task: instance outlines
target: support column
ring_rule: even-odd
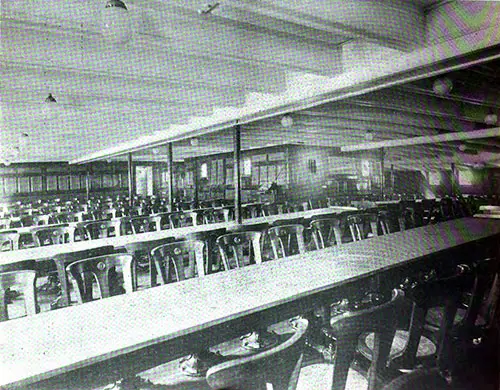
[[[167,144],[167,157],[168,179],[168,200],[169,210],[171,213],[174,209],[174,176],[173,172],[174,168],[173,161],[173,145],[171,142]]]
[[[199,169],[200,167],[198,163],[198,159],[194,157],[194,178],[193,176],[194,184],[194,188],[193,203],[196,205],[193,207],[198,208],[199,206],[199,178],[200,174]]]
[[[88,202],[90,198],[90,169],[91,168],[87,167],[85,181],[86,198],[87,202]]]
[[[242,222],[241,193],[241,125],[236,125],[233,129],[233,143],[234,173],[235,200],[234,198],[235,205],[235,221],[239,224],[243,223]]]
[[[380,156],[381,174],[381,178],[380,182],[381,190],[381,198],[384,199],[385,193],[385,152],[384,148],[381,148],[380,151]]]
[[[459,195],[458,178],[458,171],[456,165],[453,163],[451,163],[451,196]]]
[[[128,164],[127,169],[128,167],[128,190],[129,202],[130,206],[133,206],[133,200],[135,193],[135,188],[134,171],[132,155],[132,153],[128,153],[128,161],[127,159]]]

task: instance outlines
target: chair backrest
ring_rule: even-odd
[[[69,274],[77,295],[78,303],[84,303],[94,300],[94,285],[96,285],[99,298],[105,298],[122,293],[131,293],[133,290],[134,282],[132,279],[134,274],[133,269],[134,265],[133,256],[129,254],[117,253],[79,260],[66,266],[66,270]],[[119,275],[120,269],[123,276],[123,288],[119,280]]]
[[[32,215],[33,225],[38,226],[42,225],[46,225],[50,224],[51,216],[48,214],[44,214],[46,215]]]
[[[0,233],[0,252],[5,251],[19,250],[19,242],[20,234],[15,231],[10,231],[12,232],[4,232]]]
[[[312,230],[312,236],[317,250],[318,249],[323,249],[330,246],[335,245],[342,245],[342,235],[341,224],[340,219],[336,218],[324,219],[318,219],[311,221],[310,225]]]
[[[151,251],[151,255],[162,284],[180,281],[198,276],[205,276],[204,259],[204,242],[197,240],[187,240],[161,245],[155,248]]]
[[[70,295],[69,284],[66,271],[66,266],[71,263],[81,260],[114,253],[114,248],[112,245],[89,249],[73,252],[63,253],[56,255],[52,258],[55,264],[60,284],[61,291],[61,295],[56,304],[59,307],[64,307],[70,305]]]
[[[333,317],[330,322],[330,330],[336,340],[336,352],[335,357],[332,390],[344,390],[350,365],[353,361],[356,355],[357,346],[360,335],[366,332],[373,332],[375,336],[373,358],[368,377],[368,390],[372,390],[379,387],[378,376],[386,367],[397,324],[402,312],[404,313],[404,292],[400,290],[394,290],[391,300],[380,305],[352,312],[346,312]]]
[[[33,240],[36,246],[38,247],[50,245],[54,245],[68,243],[74,241],[74,228],[67,226],[59,226],[55,227],[33,228],[32,231]]]
[[[286,225],[270,227],[267,231],[270,240],[273,253],[275,259],[286,257],[301,253],[305,253],[306,251],[304,239],[304,226],[299,224],[294,224],[290,225]]]
[[[176,238],[172,237],[165,237],[165,238],[152,241],[137,242],[125,244],[124,246],[126,251],[130,254],[134,256],[136,265],[140,265],[146,261],[147,261],[149,267],[150,279],[150,287],[153,287],[157,285],[157,269],[152,259],[151,255],[151,251],[158,246],[174,242]],[[133,281],[137,280],[134,276]]]
[[[250,264],[260,264],[262,260],[260,241],[262,233],[257,231],[242,231],[223,235],[216,239],[216,243],[219,248],[220,253],[225,270],[229,270],[235,268],[240,268]]]
[[[121,220],[113,220],[111,221],[107,220],[102,221],[98,221],[88,222],[82,225],[87,239],[93,240],[96,239],[116,236],[120,236],[121,232],[120,233]]]
[[[0,322],[5,321],[9,319],[7,304],[9,298],[8,293],[13,288],[17,291],[22,291],[25,307],[26,315],[32,315],[37,313],[36,290],[35,286],[36,280],[36,271],[30,270],[24,270],[20,271],[0,272]]]
[[[295,333],[284,342],[270,349],[251,355],[218,364],[210,368],[205,375],[210,387],[215,390],[229,389],[246,390],[294,390],[297,385],[298,377],[303,358],[303,350],[308,323],[305,319],[295,319]]]
[[[402,211],[398,217],[398,219],[400,231],[411,229],[416,227],[415,212],[414,208],[410,207],[404,207],[406,208]]]
[[[140,216],[138,217],[133,217],[129,219],[129,221],[133,234],[135,234],[160,230],[159,218],[155,216]]]
[[[171,227],[172,228],[178,228],[182,227],[191,226],[193,225],[193,220],[191,216],[190,215],[183,212],[177,212],[169,214],[169,219]]]
[[[377,224],[378,218],[377,214],[372,214],[368,213],[366,214],[356,214],[347,216],[347,223],[349,227],[353,241],[358,241],[369,237],[370,235],[375,236],[377,235]]]

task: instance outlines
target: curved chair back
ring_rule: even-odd
[[[139,216],[137,217],[130,217],[129,221],[132,232],[132,234],[136,234],[140,233],[149,232],[160,230],[160,218],[156,216]]]
[[[401,213],[398,217],[398,219],[400,231],[408,230],[416,227],[415,212],[414,208],[410,207],[406,207]]]
[[[198,276],[205,276],[204,263],[204,248],[205,244],[201,241],[197,240],[187,240],[161,245],[155,248],[151,251],[151,255],[162,284],[180,281]]]
[[[30,231],[32,231],[33,240],[36,246],[38,247],[50,245],[54,245],[68,243],[74,241],[74,228],[70,228],[69,226],[58,226],[56,227],[50,227],[34,228]]]
[[[350,366],[356,355],[358,339],[364,332],[373,332],[375,336],[373,358],[368,377],[368,390],[379,388],[378,375],[386,368],[391,346],[395,333],[398,321],[404,307],[404,292],[400,290],[394,290],[390,301],[380,305],[357,311],[344,313],[333,317],[330,322],[331,331],[336,340],[336,351],[334,365],[332,390],[344,390]]]
[[[270,227],[267,231],[270,240],[273,253],[275,259],[286,257],[297,254],[305,253],[306,251],[304,239],[304,226],[299,224],[294,224],[290,225],[286,225]]]
[[[69,274],[77,295],[78,303],[84,303],[94,300],[94,286],[97,287],[99,298],[105,298],[122,293],[130,293],[133,291],[134,281],[132,280],[134,273],[132,268],[134,267],[133,256],[129,254],[117,253],[80,260],[70,264],[65,268]],[[123,288],[121,285],[118,274],[120,270],[123,276]]]
[[[19,250],[19,244],[20,234],[15,231],[10,231],[12,232],[4,232],[0,233],[0,252],[5,251]]]
[[[212,367],[207,371],[206,378],[209,385],[213,390],[227,389],[250,390],[264,390],[272,388],[274,390],[294,390],[297,385],[298,377],[303,358],[303,348],[305,340],[305,335],[308,328],[308,322],[304,319],[297,319],[295,322],[296,331],[288,340],[270,349],[251,355],[221,363]]]
[[[312,230],[312,236],[317,250],[318,249],[323,249],[330,246],[335,245],[342,245],[342,233],[340,219],[333,218],[323,219],[318,219],[311,221],[310,225]]]
[[[223,235],[216,239],[216,243],[219,248],[220,253],[225,270],[229,270],[235,268],[240,268],[252,264],[260,264],[262,260],[260,241],[261,239],[262,233],[257,231],[242,231]]]
[[[36,280],[36,271],[30,270],[24,270],[22,271],[18,271],[4,272],[0,273],[0,322],[8,320],[9,318],[7,306],[8,296],[6,296],[11,289],[15,288],[15,291],[22,291],[25,307],[26,315],[32,315],[37,313],[36,290],[35,286]]]
[[[57,307],[64,307],[69,305],[71,301],[70,296],[69,284],[66,271],[66,266],[71,263],[81,260],[94,257],[110,254],[114,253],[114,247],[110,245],[97,248],[89,249],[75,252],[63,253],[56,255],[52,258],[56,266],[57,273],[61,289],[61,294],[54,304]]]
[[[169,214],[169,219],[171,227],[172,228],[178,228],[182,227],[193,226],[193,219],[190,215],[183,212],[177,212]]]
[[[358,241],[369,237],[377,235],[377,226],[378,216],[375,214],[370,214],[356,214],[347,216],[347,223],[349,227],[353,241]]]
[[[121,236],[120,227],[121,223],[120,220],[105,220],[101,221],[97,221],[89,222],[82,224],[83,228],[86,238],[91,240],[116,236]]]
[[[152,259],[151,255],[151,251],[155,248],[162,245],[174,242],[175,238],[171,237],[167,237],[162,239],[151,241],[129,243],[124,245],[126,252],[134,256],[136,265],[139,267],[146,261],[148,265],[150,276],[150,287],[153,287],[157,285],[157,269]],[[136,280],[135,276],[132,280]]]

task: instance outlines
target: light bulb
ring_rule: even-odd
[[[119,43],[125,43],[132,37],[132,27],[128,9],[122,1],[118,0],[109,0],[106,4],[102,12],[102,32],[105,37],[112,42]]]
[[[490,125],[496,125],[498,121],[498,117],[497,115],[493,113],[490,113],[486,115],[484,119],[485,124]]]
[[[452,81],[448,78],[444,77],[446,78],[440,78],[435,80],[433,84],[433,90],[436,94],[444,96],[451,92],[453,85]]]
[[[281,125],[286,128],[292,127],[293,125],[293,119],[288,113],[281,118]]]

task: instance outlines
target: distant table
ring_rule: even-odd
[[[500,219],[500,213],[486,213],[484,214],[475,214],[474,217],[477,218],[497,219]]]
[[[500,240],[500,220],[465,218],[426,226],[269,262],[139,291],[102,300],[0,323],[1,346],[0,351],[1,368],[0,387],[20,387],[54,377],[50,388],[68,388],[71,381],[81,384],[82,378],[89,387],[108,376],[117,379],[121,376],[141,371],[244,333],[257,323],[267,325],[310,310],[318,299],[332,296],[341,288],[381,272],[395,271],[422,262],[433,265],[433,254],[443,255],[447,251],[480,243],[485,246],[494,245],[497,251]],[[35,384],[34,388],[40,389],[42,384]]]
[[[239,226],[236,222],[222,222],[220,223],[204,224],[193,226],[142,233],[131,235],[123,235],[115,237],[102,238],[93,240],[81,241],[57,245],[51,245],[6,252],[0,252],[0,265],[10,264],[33,260],[38,261],[42,261],[50,259],[59,254],[79,251],[111,245],[115,247],[122,247],[126,244],[140,242],[154,241],[168,237],[182,238],[188,235],[203,232],[208,232],[224,228],[229,229]],[[342,212],[357,209],[346,207],[332,207],[326,208],[286,214],[275,215],[267,217],[262,217],[244,220],[242,226],[250,226],[265,223],[271,223],[276,220],[293,219],[302,217],[309,218],[315,215],[322,215]]]

